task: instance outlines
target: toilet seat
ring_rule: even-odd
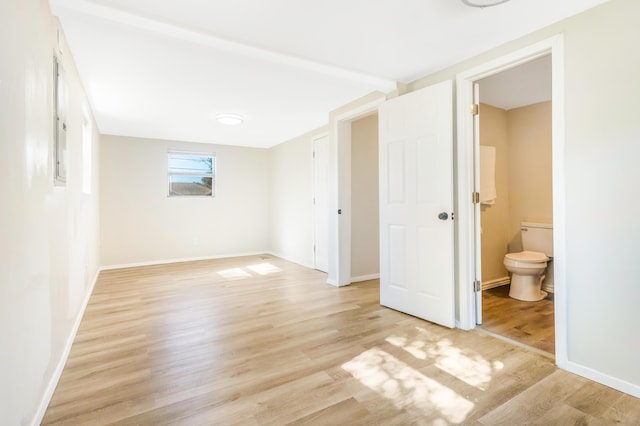
[[[509,253],[505,255],[505,258],[511,260],[522,263],[537,263],[546,262],[550,259],[543,253],[531,251],[523,251],[516,253]]]

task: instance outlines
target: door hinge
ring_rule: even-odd
[[[477,280],[476,279],[473,283],[474,288],[474,292],[480,292],[482,288],[482,286],[481,281]]]
[[[479,192],[472,192],[472,203],[474,204],[478,204],[480,201],[480,196]]]
[[[470,109],[470,113],[475,116],[478,115],[479,115],[479,105],[476,103],[475,103],[471,105]]]

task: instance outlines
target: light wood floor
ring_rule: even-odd
[[[414,424],[435,425],[460,424],[492,425],[639,424],[640,400],[558,369],[547,358],[479,332],[447,329],[380,306],[378,281],[363,282],[339,289],[325,284],[326,275],[267,255],[106,271],[100,275],[60,381],[42,424],[97,425],[222,425],[287,424],[352,425]]]
[[[553,294],[549,294],[545,299],[535,302],[527,302],[510,298],[508,294],[511,286],[507,285],[483,291],[483,321],[482,328],[494,333],[514,340],[549,353],[555,355],[554,310]]]

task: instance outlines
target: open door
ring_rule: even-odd
[[[453,194],[452,81],[447,81],[389,100],[379,107],[380,215],[380,301],[382,305],[449,327],[455,326]]]

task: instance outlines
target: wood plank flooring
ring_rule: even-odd
[[[61,378],[45,416],[44,425],[271,425],[294,424],[340,425],[555,424],[639,424],[640,400],[557,369],[551,360],[478,331],[450,330],[380,306],[378,281],[368,281],[337,289],[324,283],[327,275],[268,255],[210,261],[203,261],[106,271],[100,275]]]
[[[483,291],[483,321],[482,328],[486,330],[549,353],[555,355],[554,308],[553,294],[551,293],[543,300],[535,302],[519,301],[508,296],[510,285],[506,285]]]

